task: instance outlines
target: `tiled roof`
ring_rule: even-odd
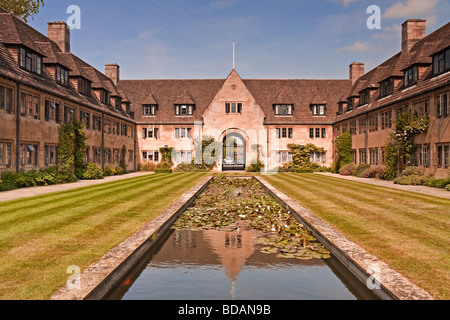
[[[266,123],[283,123],[312,124],[316,123],[327,124],[332,124],[336,116],[337,106],[341,93],[349,90],[351,86],[351,80],[242,80],[248,89],[265,113],[266,117]],[[275,115],[273,105],[276,104],[276,97],[279,92],[283,92],[290,97],[291,102],[294,106],[293,115],[280,117]],[[325,103],[327,108],[326,113],[326,117],[318,117],[312,115],[311,104],[318,104]]]
[[[137,122],[148,121],[143,118],[143,110],[142,105],[147,104],[150,94],[158,105],[158,111],[156,117],[152,118],[152,123],[194,123],[194,121],[202,121],[202,115],[222,86],[225,80],[205,79],[200,79],[196,80],[120,80],[117,87],[124,92],[128,97],[131,103],[131,108],[135,113],[135,118]],[[179,103],[184,104],[190,104],[191,102],[196,105],[192,116],[175,116],[175,104]]]
[[[94,68],[71,53],[63,53],[55,43],[13,15],[0,10],[0,75],[16,81],[19,81],[32,87],[93,109],[102,112],[121,118],[128,121],[132,121],[131,117],[124,112],[103,104],[93,97],[89,97],[79,94],[75,89],[57,84],[54,78],[49,75],[45,67],[41,76],[25,71],[20,68],[7,47],[13,45],[24,45],[42,55],[44,64],[52,64],[57,63],[67,67],[70,71],[70,76],[83,76],[97,85],[110,91],[112,96],[116,95],[120,96],[116,87],[109,78]]]
[[[426,69],[421,76],[417,84],[408,88],[401,87],[395,89],[393,94],[384,98],[380,98],[378,94],[371,99],[368,105],[356,108],[337,117],[337,121],[357,116],[371,110],[374,110],[415,96],[433,88],[437,88],[450,84],[450,72],[436,77],[432,77],[432,55],[450,46],[450,23],[447,24],[419,41],[413,46],[409,52],[401,52],[395,55],[358,79],[352,88],[341,96],[342,101],[351,96],[359,96],[360,91],[373,85],[377,86],[382,81],[390,77],[403,77],[403,70],[417,63]]]

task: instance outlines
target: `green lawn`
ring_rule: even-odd
[[[69,275],[66,271],[68,266],[75,265],[83,269],[97,260],[171,205],[179,197],[197,183],[205,175],[200,173],[175,174],[156,174],[67,191],[18,200],[0,203],[0,299],[9,300],[48,299],[55,291],[64,286]]]
[[[387,188],[314,174],[280,173],[272,176],[263,176],[268,182],[335,227],[348,237],[407,277],[415,283],[429,292],[437,299],[450,300],[450,200]]]

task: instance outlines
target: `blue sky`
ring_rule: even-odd
[[[71,30],[72,52],[99,70],[104,71],[104,64],[113,62],[121,65],[121,79],[172,79],[225,78],[232,69],[232,41],[236,40],[236,69],[242,78],[251,79],[321,79],[348,78],[348,65],[355,61],[364,62],[368,71],[401,50],[401,24],[408,18],[426,18],[428,34],[449,22],[450,12],[450,0],[319,0],[313,1],[295,0],[102,0],[45,0],[45,5],[29,24],[44,34],[47,34],[47,21],[67,21],[70,15],[65,12],[69,5],[78,5],[81,10],[81,30]],[[381,7],[381,30],[369,30],[365,23],[370,16],[366,11],[371,4]]]

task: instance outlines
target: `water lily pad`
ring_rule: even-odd
[[[261,254],[262,253],[269,254],[277,253],[278,252],[278,248],[272,247],[264,247],[260,249]]]
[[[294,254],[290,253],[280,253],[282,254],[277,254],[276,257],[278,258],[293,259],[297,257]]]

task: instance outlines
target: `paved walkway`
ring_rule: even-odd
[[[365,183],[385,187],[397,189],[405,191],[420,193],[426,195],[439,197],[443,198],[450,199],[450,191],[443,189],[424,186],[403,185],[399,185],[395,184],[391,181],[382,180],[370,178],[362,178],[351,176],[343,176],[338,174],[330,173],[315,173],[319,174],[343,179]]]
[[[153,174],[153,172],[137,172],[123,175],[105,177],[104,179],[98,180],[81,180],[74,183],[63,184],[47,186],[24,188],[3,192],[0,192],[0,202],[30,197],[45,194],[62,191],[71,190],[88,186],[101,184],[109,182],[138,177],[146,175]]]

